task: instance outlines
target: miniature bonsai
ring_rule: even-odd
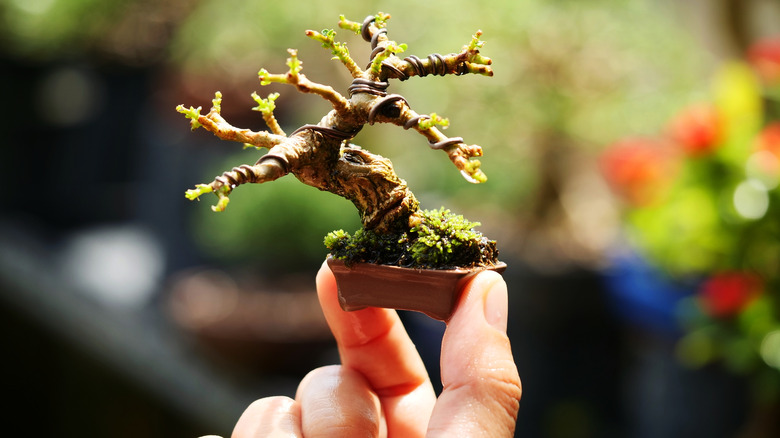
[[[177,110],[190,119],[192,129],[203,127],[221,139],[244,143],[248,147],[269,150],[254,165],[243,164],[223,173],[208,184],[200,184],[186,193],[187,198],[193,200],[204,194],[213,193],[219,198],[212,210],[221,211],[228,205],[230,193],[240,184],[269,182],[290,173],[303,183],[349,199],[360,213],[362,228],[352,235],[341,230],[330,233],[324,240],[333,258],[344,260],[347,265],[361,262],[431,269],[494,267],[498,264],[496,242],[487,239],[473,228],[479,225],[443,209],[429,211],[420,209],[418,201],[402,179],[397,176],[390,160],[349,143],[366,124],[389,123],[417,131],[427,139],[430,148],[443,151],[468,182],[477,183],[487,181],[477,159],[483,152],[479,145],[467,145],[461,137],[447,137],[440,130],[448,125],[448,120],[436,114],[421,115],[412,110],[404,96],[387,93],[390,79],[406,80],[414,76],[475,74],[492,76],[491,60],[479,54],[483,43],[480,30],[460,52],[447,55],[433,54],[422,59],[415,56],[399,57],[408,47],[388,39],[386,26],[390,15],[379,12],[376,16],[368,16],[362,23],[350,21],[341,15],[338,27],[361,35],[372,47],[368,65],[363,69],[351,58],[345,43],[335,41],[335,30],[306,31],[307,36],[322,44],[345,66],[353,78],[347,98],[329,86],[313,82],[302,73],[302,63],[293,49],[289,49],[288,70],[285,74],[272,74],[262,68],[259,72],[260,85],[279,83],[293,85],[299,92],[316,94],[328,101],[334,108],[316,124],[306,124],[287,136],[274,116],[276,92],[264,98],[252,93],[257,106],[253,109],[260,112],[270,131],[256,132],[231,126],[220,114],[222,97],[218,91],[208,114],[201,114],[201,108],[178,106]]]

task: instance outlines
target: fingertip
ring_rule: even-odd
[[[246,438],[278,436],[301,437],[301,418],[300,405],[289,397],[281,396],[275,396],[256,400],[246,409],[239,419],[232,433],[232,438]]]
[[[489,272],[481,279],[486,283],[485,287],[486,291],[483,297],[484,301],[484,317],[488,324],[506,334],[508,319],[508,297],[507,286],[500,274],[493,272]]]
[[[508,367],[513,364],[510,342],[506,333],[508,306],[508,297],[506,284],[500,274],[490,271],[485,271],[475,276],[466,286],[461,296],[458,307],[447,325],[442,343],[442,377],[444,381],[449,377],[456,380],[469,377],[460,372],[478,363],[486,363],[499,358]]]
[[[489,325],[504,333],[506,332],[508,313],[508,296],[506,283],[501,275],[494,271],[486,270],[476,275],[465,287],[455,311],[447,326],[457,326],[463,324],[472,325],[479,321],[484,321]]]
[[[319,379],[329,380],[340,373],[342,368],[340,365],[326,365],[309,371],[301,380],[296,391],[295,397],[296,401],[301,399],[312,381]]]
[[[326,261],[321,266],[316,276],[316,289],[319,302],[329,324],[332,328],[332,323],[335,318],[343,317],[341,311],[341,307],[338,296],[338,286],[335,278]]]
[[[494,436],[509,436],[513,432],[522,389],[516,366],[513,358],[509,339],[506,334],[508,302],[507,288],[502,276],[488,270],[477,275],[466,285],[455,313],[448,323],[442,343],[441,376],[444,389],[436,406],[436,411],[431,421],[431,436],[468,436],[472,431],[470,427],[476,425],[483,431],[488,431]],[[462,413],[463,422],[452,422],[453,412]]]
[[[296,401],[300,404],[302,413],[301,430],[305,436],[381,436],[386,427],[379,398],[363,375],[356,371],[339,365],[319,367],[310,372],[301,382],[296,393]]]
[[[324,260],[316,276],[316,283],[318,290],[323,289],[334,289],[336,286],[335,278],[327,263],[328,262]]]

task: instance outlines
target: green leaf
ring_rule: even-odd
[[[254,91],[251,96],[255,101],[258,105],[252,108],[253,110],[258,111],[264,114],[272,114],[275,109],[275,100],[279,97],[280,93],[272,93],[267,96],[267,98],[262,98]]]
[[[184,114],[186,118],[192,119],[190,123],[192,131],[202,126],[198,121],[201,115],[200,112],[202,109],[202,107],[193,108],[195,107],[186,108],[182,105],[178,105],[176,108],[177,111]]]

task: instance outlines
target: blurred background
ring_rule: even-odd
[[[450,118],[449,134],[483,146],[487,184],[468,185],[442,154],[430,150],[418,134],[378,124],[362,131],[354,142],[389,158],[427,209],[446,207],[482,224],[481,231],[498,240],[510,293],[510,335],[524,388],[517,437],[767,437],[780,435],[780,281],[780,197],[780,3],[776,0],[533,0],[481,2],[354,1],[118,0],[0,0],[0,182],[0,333],[4,354],[0,387],[11,408],[4,414],[3,433],[69,437],[190,437],[214,433],[228,436],[243,409],[257,397],[293,393],[307,370],[339,360],[313,291],[314,276],[325,256],[322,237],[333,229],[355,230],[360,222],[351,203],[285,178],[266,185],[240,187],[225,213],[211,213],[212,199],[189,203],[183,191],[236,165],[255,162],[260,153],[218,140],[203,129],[193,133],[175,105],[209,107],[215,91],[223,92],[223,114],[234,126],[266,130],[249,94],[279,92],[276,115],[286,132],[320,119],[330,108],[325,101],[284,87],[258,85],[257,71],[285,72],[286,48],[297,48],[307,77],[345,93],[350,79],[345,69],[303,33],[307,29],[335,28],[340,13],[357,22],[379,11],[390,13],[389,36],[419,56],[457,51],[481,28],[496,76],[430,77],[391,84],[420,113],[435,112]],[[402,313],[435,381],[442,324],[415,313]],[[336,30],[360,65],[368,59],[369,47],[359,37]]]

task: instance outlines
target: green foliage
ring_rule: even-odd
[[[480,49],[484,46],[485,42],[479,39],[481,35],[481,31],[473,35],[471,41],[466,48],[470,51],[476,51]]]
[[[438,125],[444,129],[446,129],[449,125],[449,121],[447,118],[443,118],[435,113],[431,113],[429,118],[423,118],[418,121],[418,127],[422,130],[427,130]]]
[[[356,34],[361,34],[362,24],[357,22],[346,19],[345,15],[340,15],[338,24],[340,28],[354,32]]]
[[[316,41],[321,42],[323,48],[330,49],[332,54],[334,55],[332,59],[341,61],[353,74],[360,75],[362,72],[350,56],[346,43],[338,42],[335,41],[336,32],[332,29],[324,29],[321,33],[307,29],[306,35]]]
[[[398,44],[393,41],[389,41],[384,51],[381,52],[375,56],[371,63],[371,70],[377,75],[380,71],[382,62],[392,55],[402,53],[407,50],[408,46],[404,43]]]
[[[265,86],[274,83],[289,83],[291,78],[296,78],[302,69],[302,61],[299,60],[298,55],[298,51],[294,49],[287,49],[287,53],[291,56],[287,59],[286,64],[289,68],[288,74],[270,74],[265,68],[261,68],[258,73],[258,77],[260,80],[261,86]]]
[[[479,51],[485,44],[485,42],[479,39],[482,34],[481,29],[474,34],[470,43],[464,47],[469,53],[468,59],[469,65],[469,71],[473,73],[486,74],[492,77],[492,70],[485,70],[484,67],[489,65],[493,62],[491,59],[480,54]]]
[[[343,247],[347,245],[350,238],[349,233],[345,231],[340,229],[340,230],[333,231],[327,234],[324,241],[325,246],[330,249],[335,248],[339,248]]]
[[[387,24],[387,21],[391,18],[390,14],[387,14],[382,12],[378,12],[375,17],[375,23],[378,28],[385,28]]]
[[[336,42],[335,40],[336,32],[332,29],[325,29],[320,32],[311,31],[307,31],[307,36],[321,43],[323,48],[330,49],[335,59],[345,60],[345,59],[349,58],[349,52],[346,43]]]
[[[469,221],[461,215],[452,214],[450,210],[442,208],[438,210],[421,210],[421,222],[408,231],[394,234],[378,234],[369,230],[359,229],[353,236],[342,230],[333,231],[326,236],[324,242],[326,247],[332,255],[349,263],[364,262],[430,269],[445,269],[470,266],[496,264],[498,252],[493,241],[488,240],[479,232],[474,229],[481,224]]]
[[[278,93],[273,93],[269,94],[267,98],[261,98],[256,92],[252,92],[251,96],[255,101],[258,105],[252,108],[252,110],[260,112],[265,115],[272,115],[276,107],[275,106],[275,100],[281,95]]]
[[[271,80],[271,75],[265,68],[261,68],[258,73],[258,77],[260,80],[261,86],[265,86],[270,84],[274,81]]]
[[[191,124],[191,130],[195,130],[203,125],[198,121],[201,116],[202,107],[197,107],[197,108],[190,106],[190,108],[186,108],[182,105],[178,105],[176,108],[177,112],[184,114],[186,118],[191,119],[190,126]],[[222,96],[222,92],[217,91],[213,100],[212,98],[212,107],[218,114],[221,110]]]
[[[772,375],[775,382],[780,382],[780,242],[780,127],[780,101],[765,93],[749,63],[732,61],[721,66],[713,77],[711,94],[702,102],[684,107],[658,132],[653,156],[642,155],[633,165],[630,155],[642,149],[624,149],[618,166],[604,166],[609,179],[621,174],[623,193],[650,193],[648,187],[666,187],[643,200],[641,196],[625,196],[625,218],[630,242],[659,271],[673,280],[697,278],[689,297],[679,302],[678,312],[684,333],[677,344],[676,353],[685,365],[697,368],[717,362],[733,373],[751,377],[756,388],[761,387],[762,396],[780,397],[780,385],[766,386],[765,378]],[[659,164],[668,171],[658,172],[651,166]]]
[[[298,59],[297,50],[293,49],[287,49],[290,56],[287,61],[287,65],[289,68],[289,74],[294,77],[296,77],[302,69],[302,62]]]
[[[715,75],[710,105],[718,116],[711,122],[712,126],[702,125],[697,128],[685,118],[685,106],[672,120],[679,131],[686,132],[698,129],[699,135],[710,130],[716,134],[706,149],[692,150],[678,139],[673,138],[675,172],[663,175],[664,180],[673,183],[667,192],[659,199],[646,205],[633,205],[627,208],[627,223],[631,226],[629,235],[653,262],[674,275],[688,275],[705,273],[728,269],[764,269],[766,264],[748,257],[757,250],[757,244],[763,245],[767,242],[777,242],[771,228],[777,220],[772,214],[779,196],[774,183],[764,188],[758,177],[749,173],[748,162],[762,157],[756,154],[759,134],[764,120],[760,87],[747,65],[735,62],[724,65]],[[759,210],[756,217],[742,210],[744,205]],[[758,188],[746,193],[739,188],[749,190],[756,183]]]
[[[216,93],[215,91],[215,96],[212,100],[212,107],[216,113],[222,112],[221,111],[222,97],[223,97],[221,92],[217,91]]]
[[[225,210],[229,202],[228,196],[230,188],[226,186],[222,186],[216,193],[219,199],[217,204],[211,207],[212,211],[217,212],[221,212]],[[213,188],[207,184],[198,184],[195,189],[186,190],[185,197],[190,200],[198,200],[201,195],[213,192]]]
[[[378,234],[372,231],[360,228],[353,235],[343,230],[339,230],[328,233],[324,240],[324,244],[334,256],[350,263],[357,262],[366,262],[384,264],[399,264],[403,254],[403,238],[397,234]]]
[[[186,190],[185,197],[190,200],[195,200],[199,198],[203,194],[211,193],[213,190],[211,186],[207,184],[197,184],[195,189]]]
[[[442,266],[459,265],[470,259],[477,261],[480,257],[480,246],[483,241],[482,235],[474,230],[480,223],[467,221],[463,216],[453,214],[448,210],[441,208],[440,210],[422,211],[423,221],[412,229],[410,234],[418,236],[410,243],[409,250],[416,265],[427,266]]]
[[[185,115],[185,117],[191,119],[190,125],[192,130],[194,130],[202,126],[198,121],[201,115],[200,112],[203,109],[200,106],[196,108],[191,106],[190,108],[186,108],[182,105],[178,105],[176,108],[177,111]]]

